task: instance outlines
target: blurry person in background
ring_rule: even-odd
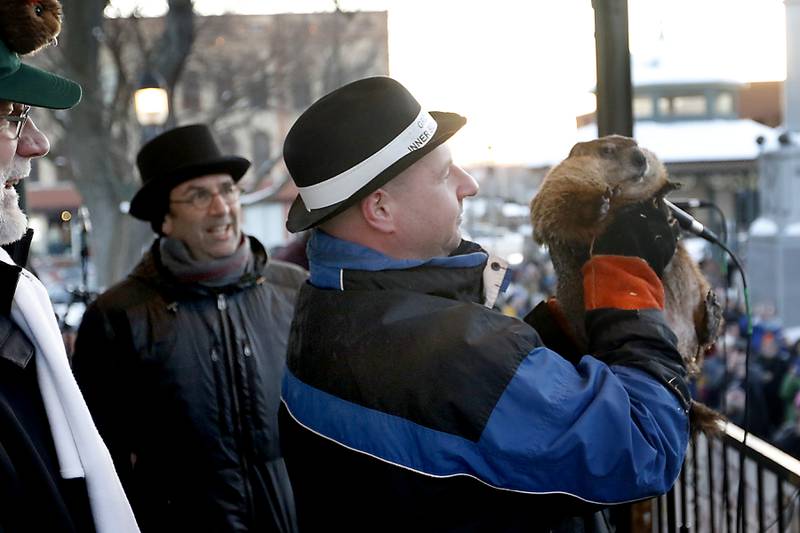
[[[780,394],[781,386],[788,369],[788,352],[785,348],[783,339],[780,330],[772,330],[763,332],[760,339],[759,348],[755,360],[759,365],[761,372],[761,386],[767,410],[767,418],[770,426],[769,433],[771,434],[778,430],[784,422],[785,414],[785,405]]]
[[[749,361],[749,376],[746,371],[747,365],[745,340],[739,339],[734,345],[729,347],[725,360],[727,365],[727,381],[723,397],[723,412],[731,422],[749,431],[765,440],[769,440],[772,434],[768,409],[763,386],[764,378],[764,373],[760,363],[756,360]],[[747,414],[745,410],[745,404],[747,408]]]
[[[273,257],[279,260],[295,264],[306,270],[309,268],[306,252],[307,244],[312,232],[303,232],[295,236],[287,243],[283,246],[275,250]]]
[[[78,333],[73,361],[76,376],[100,431],[105,438],[144,532],[290,532],[295,530],[294,502],[278,439],[277,413],[289,328],[297,292],[307,273],[297,266],[270,259],[259,241],[243,233],[238,184],[251,163],[244,158],[221,154],[208,126],[197,124],[172,129],[153,139],[140,150],[136,161],[144,183],[131,202],[130,215],[149,222],[159,237],[128,277],[101,295],[86,311]]]
[[[791,419],[784,423],[783,427],[777,432],[772,442],[775,446],[796,458],[800,458],[800,392],[798,392],[793,399],[792,405],[795,411]]]

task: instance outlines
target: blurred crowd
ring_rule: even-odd
[[[504,314],[511,316],[523,317],[541,301],[555,294],[557,278],[552,264],[546,254],[533,259],[527,259],[520,264],[511,267],[512,277],[508,287],[498,300],[497,304]]]
[[[746,317],[740,304],[732,302],[727,305],[725,330],[711,352],[706,355],[701,374],[695,381],[695,398],[726,415],[728,419],[795,457],[800,457],[800,341],[795,331],[784,329],[772,306],[760,305],[753,309],[750,351],[747,357]]]

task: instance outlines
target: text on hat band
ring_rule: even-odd
[[[321,182],[304,187],[298,187],[299,194],[302,198],[307,210],[319,209],[333,205],[347,199],[378,175],[408,154],[425,146],[435,134],[438,124],[428,112],[421,110],[417,117],[398,135],[384,147],[371,156],[355,166],[339,174]]]

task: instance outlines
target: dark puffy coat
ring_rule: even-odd
[[[543,345],[538,333],[526,323],[485,308],[484,271],[498,269],[477,246],[465,243],[449,257],[422,261],[393,259],[367,248],[317,232],[308,245],[312,277],[300,292],[290,338],[282,393],[281,428],[302,531],[495,532],[543,531],[562,525],[570,532],[589,525],[580,521],[562,523],[563,518],[587,514],[602,506],[631,502],[666,492],[678,477],[688,441],[687,404],[673,383],[684,382],[685,374],[675,340],[659,309],[595,309],[586,314],[594,354],[581,357],[575,365]]]
[[[258,275],[245,275],[238,283],[216,290],[196,285],[179,284],[160,264],[157,241],[128,278],[99,297],[88,309],[78,333],[74,362],[76,376],[101,433],[110,450],[143,531],[263,532],[295,530],[294,502],[278,439],[277,414],[288,332],[297,290],[307,276],[302,269],[267,259],[263,247],[251,237]]]

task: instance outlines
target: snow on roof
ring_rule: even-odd
[[[771,237],[777,235],[779,229],[777,223],[770,219],[765,217],[759,217],[751,224],[749,230],[750,236],[759,237]]]
[[[745,80],[731,76],[724,68],[714,68],[714,63],[710,61],[689,60],[685,57],[662,57],[641,61],[633,56],[632,61],[632,83],[634,87],[651,85],[720,84],[739,86],[744,84]]]
[[[634,136],[640,145],[650,150],[666,163],[755,160],[761,151],[777,149],[779,131],[749,119],[713,119],[669,122],[637,121],[634,126]],[[597,138],[597,124],[591,124],[578,129],[576,137],[578,142],[585,141]],[[761,147],[755,142],[759,136],[763,136],[764,142]]]

